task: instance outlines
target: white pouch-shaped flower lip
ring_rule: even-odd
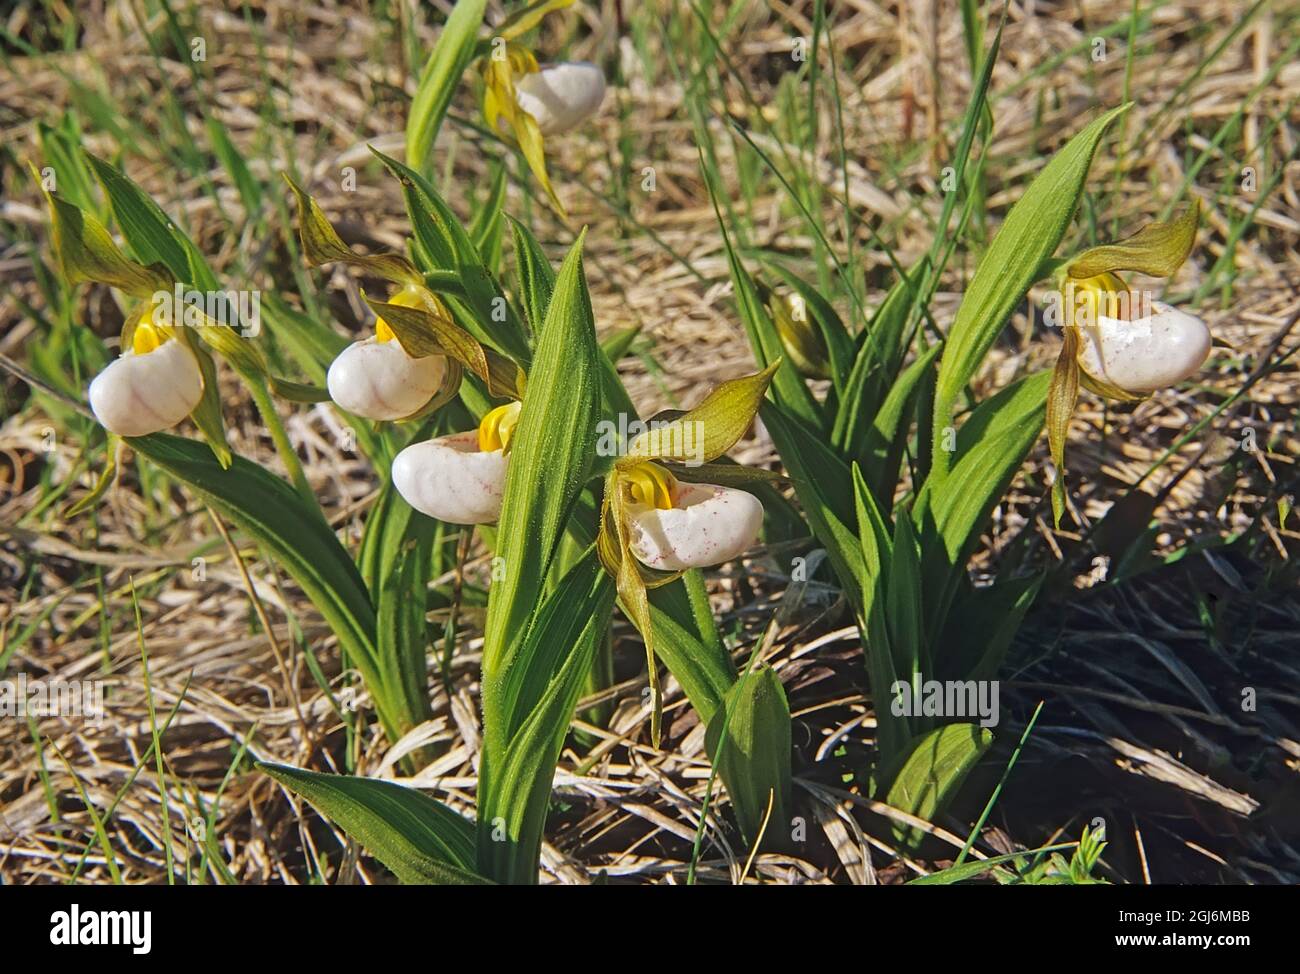
[[[143,436],[174,427],[194,410],[202,398],[204,386],[199,364],[193,353],[179,339],[169,339],[150,351],[139,353],[128,351],[110,364],[91,382],[89,389],[90,405],[97,419],[109,432],[126,437]]]
[[[397,340],[382,341],[373,336],[350,345],[337,356],[328,370],[327,385],[331,398],[338,406],[355,415],[378,421],[400,420],[415,413],[428,403],[440,387],[446,371],[446,361],[439,355],[416,358],[409,357]]]
[[[1101,316],[1095,325],[1081,328],[1079,364],[1090,376],[1135,394],[1148,393],[1177,384],[1197,372],[1204,363],[1212,348],[1212,338],[1206,325],[1195,316],[1161,303],[1154,303],[1155,313],[1147,317],[1130,321]]]
[[[601,68],[588,62],[566,62],[541,66],[540,70],[524,75],[516,80],[516,100],[519,106],[536,120],[542,135],[557,134],[572,130],[592,115],[599,109],[605,93],[605,80]]]
[[[761,530],[764,512],[761,502],[747,491],[714,485],[679,483],[675,489],[672,509],[662,509],[636,504],[630,511],[631,536],[629,540],[632,553],[648,568],[664,571],[678,571],[717,565],[736,558],[753,545]]]
[[[411,507],[429,516],[447,523],[471,525],[495,522],[499,518],[504,492],[508,459],[502,450],[479,451],[477,430],[440,437],[411,445],[400,452],[393,462],[391,473],[394,486]]]

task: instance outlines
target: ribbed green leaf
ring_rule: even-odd
[[[869,427],[860,448],[863,467],[873,492],[885,511],[892,510],[902,457],[906,447],[911,421],[923,382],[942,346],[936,344],[931,346],[902,372],[886,396]]]
[[[412,724],[386,692],[377,657],[375,617],[370,597],[354,564],[318,511],[309,506],[283,481],[260,466],[236,456],[231,467],[224,470],[204,447],[193,441],[165,434],[127,439],[128,445],[188,486],[255,541],[262,550],[289,573],[320,612],[370,689],[380,720],[393,740]]]
[[[540,331],[555,283],[555,274],[540,243],[527,227],[512,217],[510,221],[515,252],[516,270],[519,281],[518,290],[527,320],[534,331]]]
[[[304,798],[407,884],[478,885],[490,882],[474,872],[474,825],[453,810],[419,791],[379,779],[317,773],[278,764],[258,763],[257,767],[285,787]]]
[[[86,157],[104,189],[116,221],[138,259],[145,264],[161,263],[168,268],[177,281],[208,289],[217,289],[216,277],[187,236],[181,232],[149,195],[123,173],[103,160],[87,153]]]
[[[485,747],[480,768],[477,861],[480,871],[501,883],[536,883],[540,847],[556,763],[579,697],[592,666],[597,647],[607,630],[615,596],[614,580],[602,568],[592,548],[564,578],[542,606],[497,679],[502,689],[490,709],[484,696]],[[502,745],[488,750],[486,740],[488,734]]]
[[[686,588],[686,579],[650,591],[648,595],[654,634],[655,652],[675,678],[702,721],[708,724],[736,678],[735,666],[726,650],[715,642],[702,639],[693,616]],[[713,629],[713,623],[710,617],[707,628]]]
[[[826,549],[832,565],[857,613],[861,615],[863,592],[870,583],[855,525],[855,506],[850,469],[818,436],[797,422],[786,417],[781,410],[769,404],[764,406],[760,415],[789,473],[809,525],[817,538]]]
[[[756,667],[739,678],[727,693],[725,709],[719,710],[708,723],[706,745],[725,784],[743,836],[751,844],[759,838],[771,802],[771,812],[764,838],[767,846],[788,832],[791,791],[791,719],[788,703],[781,681],[769,666]]]
[[[853,365],[845,383],[832,431],[832,444],[846,456],[860,456],[871,425],[885,398],[895,384],[895,379],[907,353],[904,337],[916,283],[922,273],[914,269],[908,278],[901,278],[894,284],[860,336]]]
[[[899,677],[890,630],[888,606],[891,578],[886,569],[895,564],[893,532],[867,484],[860,467],[855,464],[852,473],[856,514],[861,552],[862,577],[858,605],[858,625],[863,639],[866,664],[876,709],[878,750],[884,762],[895,760],[910,737],[909,721],[893,717],[888,706],[892,686]],[[899,584],[915,589],[916,579],[901,579]]]
[[[886,796],[887,804],[930,822],[954,797],[968,774],[992,741],[992,733],[973,724],[947,724],[924,734],[912,743],[906,759],[893,779]],[[921,830],[901,823],[893,823],[894,838],[905,848],[914,847],[925,834]]]
[[[921,491],[913,517],[921,528],[927,612],[932,634],[944,618],[956,588],[957,580],[993,509],[1001,499],[1042,430],[1051,373],[1044,371],[1024,378],[977,406],[957,435],[951,475],[942,483],[929,478]]]
[[[431,714],[427,681],[426,653],[429,641],[424,592],[426,577],[429,568],[436,522],[414,510],[399,498],[390,483],[386,483],[381,494],[381,502],[372,509],[368,531],[377,517],[382,520],[373,526],[380,534],[374,579],[370,583],[376,614],[376,649],[377,663],[389,695],[400,710],[404,722],[414,725],[428,719]]]
[[[1047,846],[1023,852],[1001,855],[968,862],[908,881],[905,885],[949,885],[978,877],[1000,865],[1017,860],[1028,860],[1039,854],[1076,848],[1074,843]]]
[[[456,89],[475,52],[476,38],[484,17],[487,0],[459,0],[449,16],[424,68],[409,112],[406,130],[406,158],[409,165],[419,170],[424,169],[441,125]]]
[[[758,287],[735,251],[715,199],[714,204],[723,238],[735,294],[735,302],[758,363],[763,369],[780,360],[780,365],[772,379],[772,395],[776,403],[789,415],[813,429],[821,430],[825,422],[823,413],[804,381],[788,358],[776,328],[763,304]],[[714,188],[709,184],[711,196]]]
[[[885,623],[895,678],[911,682],[915,674],[923,674],[927,669],[919,550],[914,528],[909,517],[901,516],[896,519],[891,555],[886,582],[886,600],[875,605],[885,613]],[[923,716],[896,718],[883,703],[887,698],[883,687],[873,686],[878,722],[903,719],[912,733],[929,728],[930,722]],[[884,759],[888,761],[894,756],[886,752]]]
[[[952,602],[942,635],[936,645],[942,647],[944,653],[935,655],[935,679],[986,680],[995,679],[1010,644],[1043,583],[1044,575],[1028,575],[980,588],[964,585]]]
[[[549,306],[514,434],[500,520],[498,553],[503,569],[502,577],[493,583],[485,629],[483,699],[487,752],[500,753],[503,729],[509,725],[508,711],[498,710],[498,696],[502,690],[503,666],[540,600],[552,556],[577,497],[585,485],[595,457],[595,427],[600,401],[599,351],[596,341],[593,315],[582,264],[581,250],[585,234],[580,236],[563,263]]]
[[[499,274],[501,265],[503,245],[504,215],[503,208],[506,196],[506,175],[505,166],[493,166],[493,179],[487,200],[475,212],[470,228],[470,234],[480,258],[492,274]]]

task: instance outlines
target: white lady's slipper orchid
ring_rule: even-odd
[[[586,62],[567,62],[540,66],[534,53],[515,39],[535,22],[536,17],[525,17],[513,25],[504,25],[496,36],[507,43],[482,59],[483,89],[483,112],[488,128],[513,135],[530,168],[561,215],[566,212],[555,192],[546,169],[544,140],[546,135],[568,132],[595,113],[603,100],[605,85],[603,74],[597,66]]]
[[[499,518],[503,499],[508,461],[506,449],[518,418],[520,403],[511,403],[492,410],[486,415],[477,430],[443,436],[409,446],[400,452],[393,462],[391,473],[394,486],[412,508],[445,523],[471,525],[495,522]]]
[[[515,82],[515,95],[518,106],[534,118],[543,136],[571,131],[599,110],[605,94],[605,78],[600,68],[588,62],[565,62],[556,64],[542,65],[538,71],[525,74]]]
[[[1058,527],[1065,509],[1065,450],[1080,385],[1108,399],[1135,401],[1190,377],[1203,365],[1213,345],[1209,331],[1201,319],[1158,302],[1151,302],[1149,314],[1141,295],[1128,287],[1120,273],[1135,272],[1149,276],[1170,277],[1185,262],[1194,245],[1199,217],[1199,202],[1194,201],[1176,220],[1150,224],[1123,240],[1090,248],[1062,266],[1057,276],[1058,293],[1067,297],[1064,341],[1048,388],[1046,422],[1051,455],[1056,470],[1051,496],[1054,521]]]
[[[657,747],[661,722],[661,698],[658,689],[653,627],[647,591],[669,582],[687,570],[715,565],[738,557],[757,540],[765,513],[758,498],[747,492],[714,484],[679,481],[665,464],[711,464],[734,446],[757,415],[772,376],[783,360],[778,358],[758,373],[723,382],[708,393],[698,405],[662,426],[642,432],[632,440],[606,475],[596,550],[603,567],[614,577],[621,604],[644,639],[652,700],[651,737]],[[764,479],[758,471],[719,465],[714,476],[728,482],[752,483]],[[687,449],[688,439],[696,448]]]
[[[430,401],[441,386],[447,371],[446,359],[438,354],[416,358],[409,356],[388,325],[381,317],[376,323],[376,335],[351,344],[336,357],[328,370],[327,385],[331,398],[338,406],[355,415],[378,421],[393,421],[406,418],[416,413]],[[390,303],[406,307],[421,307],[424,299],[413,287],[394,295]]]
[[[89,386],[90,405],[97,419],[109,432],[126,437],[144,436],[173,427],[193,411],[201,400],[204,389],[202,373],[194,353],[179,339],[165,336],[145,318],[135,326],[131,347],[99,374]]]
[[[630,549],[637,559],[648,568],[672,572],[717,565],[738,557],[754,544],[762,528],[764,510],[759,500],[752,494],[742,490],[713,485],[680,483],[672,489],[671,506],[633,505],[629,507]]]
[[[1094,326],[1080,328],[1079,366],[1096,381],[1110,384],[1135,395],[1144,395],[1181,382],[1199,370],[1211,352],[1212,340],[1209,330],[1200,318],[1155,301],[1153,314],[1132,321],[1100,316]]]

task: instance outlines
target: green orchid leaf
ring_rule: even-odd
[[[380,665],[376,645],[376,620],[371,597],[353,561],[316,508],[309,506],[288,484],[257,464],[236,456],[229,469],[223,469],[204,448],[194,441],[165,434],[126,439],[128,445],[189,487],[220,514],[230,519],[297,582],[333,631],[351,663],[356,666],[371,693],[379,717],[390,740],[395,740],[418,722],[418,715],[403,712],[400,696],[390,690]]]
[[[484,680],[485,750],[497,755],[504,746],[501,733],[508,720],[499,704],[500,675],[514,643],[520,638],[544,588],[550,562],[578,496],[585,487],[595,456],[595,426],[599,408],[599,354],[590,299],[583,270],[581,249],[585,235],[580,235],[561,267],[542,331],[513,438],[499,526],[497,554],[505,571],[492,587],[485,628],[483,659]]]
[[[992,733],[973,724],[951,724],[930,731],[911,742],[907,755],[889,787],[886,797],[887,804],[927,821],[932,821],[953,799],[970,771],[992,742]],[[914,849],[925,835],[921,829],[901,823],[893,823],[894,837],[904,849]]]
[[[769,666],[759,665],[740,677],[726,693],[725,706],[714,714],[707,727],[706,746],[724,782],[744,838],[751,845],[763,836],[765,845],[779,844],[779,838],[789,832],[790,817],[792,732],[789,705],[780,679]]]
[[[451,101],[475,53],[477,36],[485,16],[486,0],[458,0],[447,20],[423,69],[407,116],[406,137],[406,158],[411,166],[424,170]]]
[[[305,799],[361,845],[406,884],[437,885],[480,885],[490,882],[474,872],[473,824],[451,809],[416,790],[379,779],[319,773],[260,761],[256,767],[286,788]]]

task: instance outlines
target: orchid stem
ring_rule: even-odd
[[[292,445],[266,386],[261,380],[253,380],[248,383],[253,399],[271,436],[276,449],[295,489],[302,498],[313,508],[320,512],[320,506],[307,480],[303,467]]]

